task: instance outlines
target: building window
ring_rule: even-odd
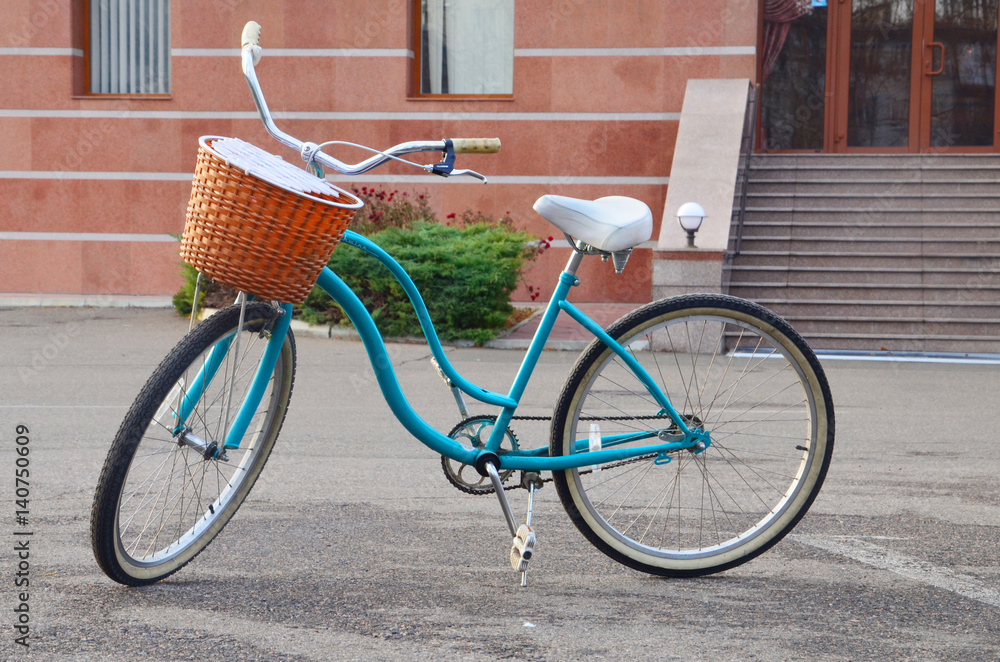
[[[416,41],[416,61],[418,69],[420,95],[509,96],[513,92],[514,16],[514,0],[416,0],[415,5],[419,6],[419,31]]]
[[[164,95],[170,93],[170,0],[89,0],[87,23],[88,30],[87,49],[88,93],[94,95]]]

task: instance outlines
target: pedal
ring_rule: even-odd
[[[515,529],[515,525],[508,501],[500,478],[496,468],[492,462],[486,462],[483,467],[493,484],[510,531],[513,536],[512,547],[510,553],[510,560],[512,568],[521,574],[521,587],[527,587],[527,569],[528,563],[533,556],[536,544],[536,536],[531,526],[531,521],[533,513],[533,502],[535,492],[542,483],[537,473],[527,472],[522,473],[522,484],[528,487],[528,508],[526,522]]]
[[[533,555],[536,542],[536,537],[534,532],[527,524],[522,524],[518,529],[511,548],[510,557],[512,568],[517,572],[525,573],[529,562]]]

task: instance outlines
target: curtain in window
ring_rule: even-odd
[[[514,0],[422,0],[421,63],[421,92],[436,94],[512,94]]]
[[[89,39],[90,94],[165,94],[170,92],[170,49],[169,0],[89,0]]]
[[[764,21],[765,21],[763,50],[762,81],[766,81],[779,56],[789,32],[792,22],[812,12],[811,0],[764,0]]]

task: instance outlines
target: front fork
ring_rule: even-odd
[[[280,355],[289,328],[292,315],[292,304],[282,304],[276,312],[276,318],[260,332],[269,335],[267,346],[257,368],[249,389],[234,416],[230,420],[229,411],[225,412],[226,419],[221,440],[202,440],[186,430],[186,421],[212,381],[218,377],[218,373],[231,351],[236,355],[239,351],[239,336],[242,329],[216,343],[192,382],[180,398],[174,423],[174,431],[180,443],[191,446],[206,454],[206,459],[224,459],[225,450],[238,448],[263,396]],[[239,363],[238,355],[233,362],[234,372]],[[228,398],[233,394],[227,394],[226,410],[230,409]],[[240,318],[242,327],[243,315],[242,309]],[[224,379],[230,377],[223,374]],[[235,371],[232,377],[235,381]]]

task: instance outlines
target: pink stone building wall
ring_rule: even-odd
[[[428,177],[395,165],[352,181],[427,194],[442,217],[470,208],[497,215],[509,212],[519,225],[545,238],[554,232],[530,207],[539,195],[550,193],[589,198],[623,194],[644,200],[653,210],[658,235],[685,82],[690,78],[755,78],[758,22],[757,0],[516,0],[513,98],[497,100],[429,100],[410,97],[414,7],[406,0],[171,0],[171,95],[166,99],[84,97],[82,2],[66,0],[3,0],[0,9],[0,294],[171,295],[179,286],[177,247],[167,235],[181,232],[199,135],[238,135],[293,160],[297,157],[267,137],[257,118],[239,68],[237,50],[242,24],[251,19],[262,24],[265,56],[257,71],[272,110],[289,133],[318,142],[337,139],[384,147],[404,140],[498,135],[504,144],[499,156],[461,156],[459,164],[490,175],[490,185]],[[650,299],[651,249],[638,250],[624,277],[615,277],[609,264],[586,265],[575,301],[645,301]],[[546,295],[570,249],[556,246],[532,266],[527,279]]]

